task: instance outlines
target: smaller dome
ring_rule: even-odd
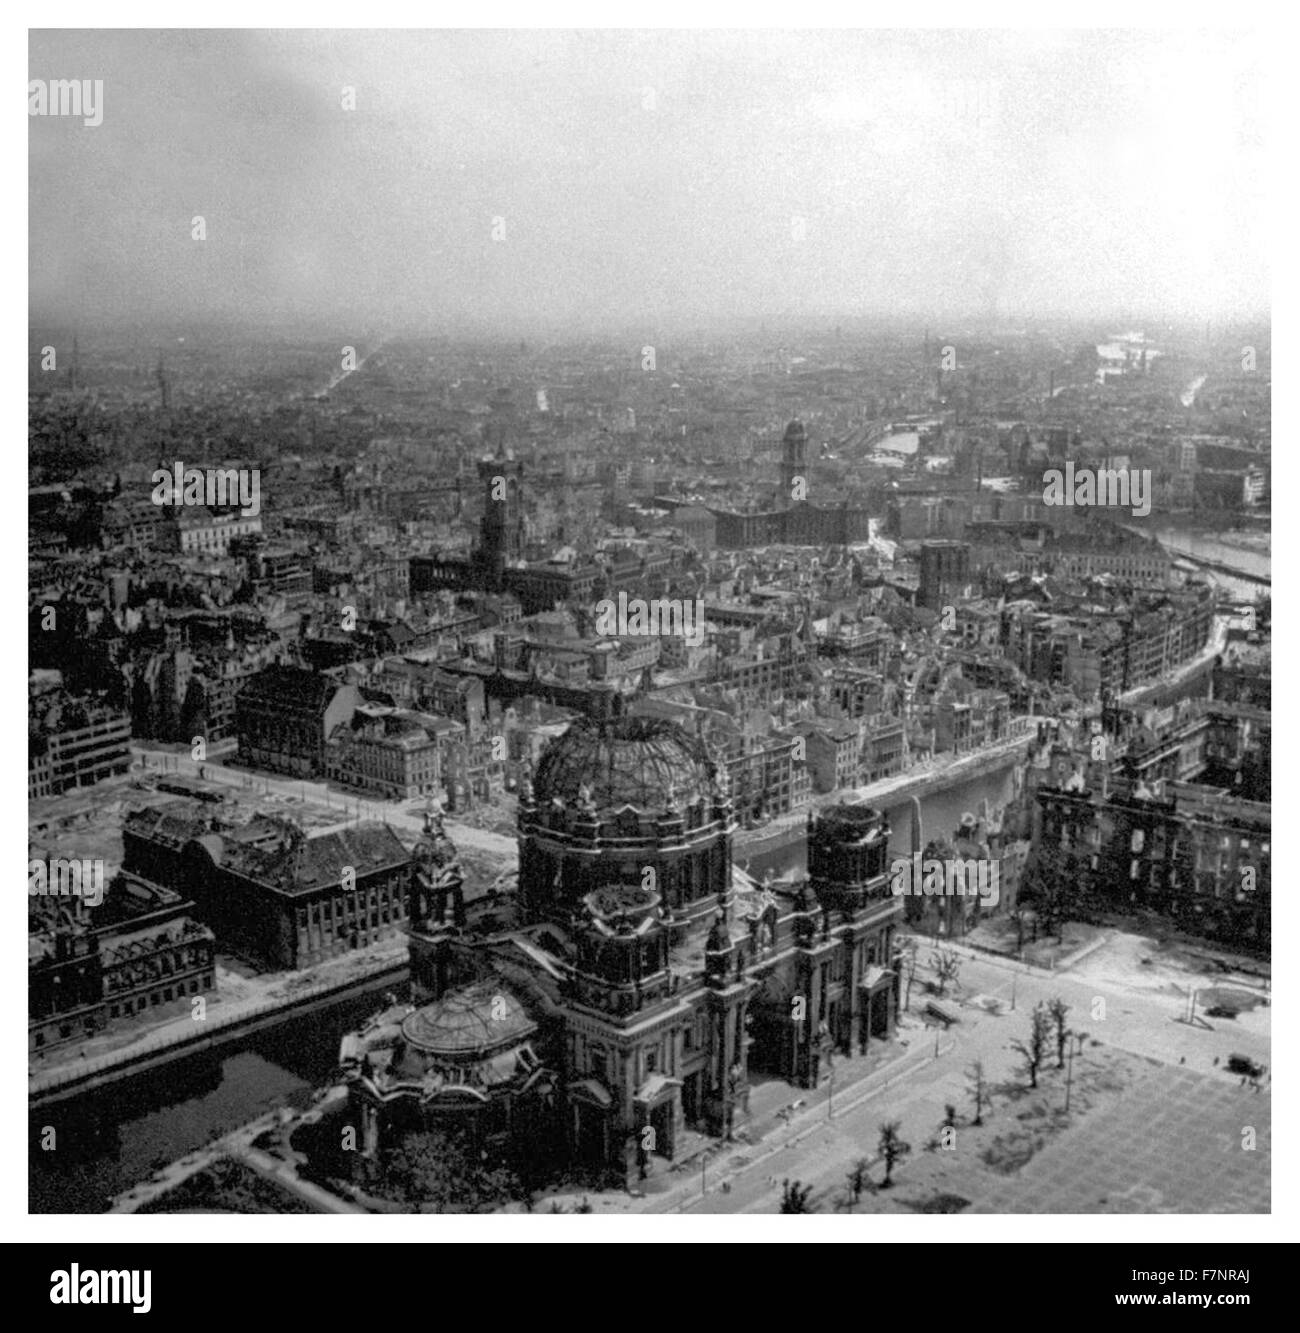
[[[785,438],[806,437],[806,431],[803,424],[799,419],[789,421],[785,431]]]
[[[537,1026],[516,996],[494,982],[482,981],[447,993],[440,999],[406,1016],[401,1025],[402,1034],[410,1045],[445,1060],[457,1061],[478,1060],[491,1053],[521,1044],[537,1031]]]

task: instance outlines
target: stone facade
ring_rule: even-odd
[[[529,1078],[544,1106],[510,1114],[567,1157],[631,1183],[677,1157],[686,1131],[727,1138],[748,1119],[751,1077],[778,1077],[802,1087],[817,1086],[834,1052],[858,1053],[893,1031],[899,1001],[893,939],[902,910],[888,883],[888,824],[876,810],[844,805],[810,818],[809,878],[795,885],[759,885],[730,864],[734,818],[726,772],[705,745],[669,721],[634,717],[576,723],[549,746],[519,796],[519,879],[515,894],[494,893],[470,903],[436,836],[418,853],[410,930],[414,1010],[440,1031],[449,1007],[464,1009],[472,991],[487,1025],[467,1061],[476,1070],[497,1049],[497,1092],[472,1073],[487,1095],[455,1109],[442,1089],[445,1069],[410,1089],[407,1099],[433,1113],[467,1108],[506,1139],[507,1112],[490,1108],[523,1092]],[[366,1032],[345,1039],[345,1069],[370,1152],[377,1150],[390,1118],[366,1068]],[[518,1043],[495,1047],[491,999],[503,1017],[521,1007],[535,1024],[523,1055]]]

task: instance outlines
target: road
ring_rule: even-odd
[[[1128,961],[1145,946],[1140,937],[1115,935],[1071,969],[1048,973],[960,948],[961,1021],[944,1036],[937,1058],[930,1054],[931,1034],[912,1030],[909,1061],[917,1061],[902,1079],[879,1078],[837,1097],[834,1117],[828,1119],[824,1100],[794,1121],[785,1137],[799,1141],[774,1153],[750,1149],[751,1162],[732,1171],[719,1167],[707,1195],[701,1198],[698,1177],[656,1201],[655,1211],[728,1212],[777,1212],[784,1178],[812,1184],[819,1211],[827,1211],[856,1160],[874,1158],[881,1122],[889,1118],[902,1121],[902,1137],[919,1149],[942,1122],[947,1104],[969,1110],[968,1069],[975,1059],[983,1062],[988,1080],[995,1085],[1015,1078],[1020,1059],[1009,1044],[1025,1037],[1033,1004],[1060,996],[1070,1007],[1069,1024],[1103,1045],[1178,1069],[1221,1080],[1225,1091],[1238,1089],[1238,1081],[1223,1070],[1228,1054],[1240,1051],[1268,1065],[1270,1058],[1268,1008],[1257,1009],[1233,1021],[1210,1020],[1208,1027],[1178,1021],[1188,1009],[1187,990],[1167,969],[1131,976]],[[911,1010],[916,1013],[930,950],[923,939]],[[1002,1012],[996,1016],[968,1002],[978,997],[1001,1000]],[[1222,984],[1215,975],[1183,974],[1193,986]],[[1101,1059],[1091,1048],[1080,1058],[1100,1065]]]
[[[282,777],[228,765],[225,756],[210,757],[201,763],[193,760],[187,752],[145,747],[135,743],[131,748],[147,769],[193,777],[203,776],[208,780],[224,783],[250,797],[259,793],[274,794],[289,803],[302,803],[341,823],[358,819],[384,822],[413,835],[423,830],[423,805],[414,798],[392,801],[339,791],[320,781]],[[513,838],[447,819],[444,824],[450,837],[459,847],[469,847],[514,861],[518,846]]]
[[[1119,702],[1124,705],[1138,703],[1143,696],[1159,690],[1172,688],[1201,670],[1214,658],[1223,653],[1226,647],[1229,626],[1227,618],[1215,615],[1207,645],[1196,656],[1181,665],[1167,676],[1134,687],[1118,696]]]

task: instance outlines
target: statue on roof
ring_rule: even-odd
[[[456,848],[445,831],[442,810],[431,797],[426,807],[424,828],[413,852],[417,876],[425,887],[433,888],[451,881],[463,879]]]
[[[730,948],[730,939],[726,929],[723,916],[719,914],[715,919],[707,938],[706,951],[711,952],[724,952]]]

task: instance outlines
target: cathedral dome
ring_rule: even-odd
[[[579,720],[547,747],[538,764],[534,782],[535,801],[542,806],[558,798],[564,805],[585,805],[599,812],[615,811],[628,806],[653,813],[693,803],[701,797],[711,801],[717,794],[717,769],[705,745],[671,721],[641,717],[624,717],[611,721]]]
[[[449,991],[440,999],[408,1015],[401,1024],[402,1035],[411,1046],[431,1056],[454,1062],[478,1058],[523,1042],[537,1031],[537,1026],[517,998],[498,984],[479,982],[458,990]]]

